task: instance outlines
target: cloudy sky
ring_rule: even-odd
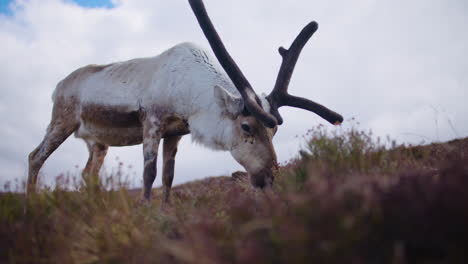
[[[360,122],[359,127],[382,137],[388,135],[399,142],[415,143],[440,141],[468,136],[468,109],[465,105],[468,91],[468,2],[464,0],[304,0],[277,1],[271,0],[240,0],[234,1],[204,0],[208,10],[226,45],[256,90],[267,93],[271,90],[281,61],[276,49],[281,45],[288,45],[304,25],[313,19],[319,23],[319,29],[303,51],[296,68],[290,87],[291,93],[311,98],[342,114],[347,119],[354,117]],[[84,0],[0,0],[0,137],[0,185],[15,178],[25,180],[27,173],[27,155],[42,139],[49,121],[52,106],[51,95],[57,83],[75,69],[88,64],[103,64],[140,57],[154,56],[180,42],[190,41],[208,47],[186,0],[114,0],[110,1]],[[187,135],[182,141],[177,158],[175,183],[211,176],[226,174],[241,169],[228,153],[211,151],[195,145]],[[328,126],[325,121],[306,111],[281,108],[285,121],[274,140],[280,162],[295,156],[303,141],[298,135],[302,135],[310,128],[322,123]],[[41,181],[48,183],[61,173],[77,174],[84,166],[88,155],[84,143],[71,136],[47,161],[42,171]],[[115,170],[119,161],[123,162],[126,173],[136,182],[140,182],[143,162],[141,146],[110,149],[104,168],[109,172]],[[155,186],[162,184],[159,173]],[[345,129],[352,122],[346,122],[341,129]]]

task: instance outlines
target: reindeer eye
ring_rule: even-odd
[[[241,127],[245,132],[250,133],[251,131],[250,126],[247,124],[242,124]]]

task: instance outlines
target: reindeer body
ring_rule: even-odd
[[[53,94],[54,105],[51,122],[43,142],[30,155],[30,171],[29,183],[35,184],[38,171],[47,158],[73,131],[76,137],[84,139],[90,152],[90,157],[83,173],[84,177],[98,174],[109,146],[129,146],[143,143],[145,162],[145,198],[149,198],[150,187],[156,175],[156,167],[157,151],[160,139],[164,139],[163,183],[165,182],[167,200],[174,172],[174,159],[181,136],[191,133],[193,141],[215,150],[231,150],[239,139],[235,137],[235,128],[233,120],[227,117],[226,112],[216,101],[213,90],[216,86],[222,87],[234,95],[239,93],[216,61],[206,51],[191,43],[182,43],[154,57],[137,59],[105,65],[88,65],[73,72],[58,84]]]
[[[221,86],[234,94],[239,94],[224,72],[207,52],[191,43],[182,43],[155,57],[138,59],[101,66],[97,65],[91,65],[78,69],[59,83],[54,94],[54,101],[61,100],[75,104],[76,120],[79,124],[74,136],[93,142],[111,146],[125,146],[139,144],[143,142],[143,127],[142,120],[156,118],[161,122],[162,137],[180,136],[192,132],[193,140],[212,149],[229,150],[233,142],[228,137],[233,134],[226,130],[230,127],[223,124],[223,111],[215,101],[213,95],[213,88],[217,85]]]

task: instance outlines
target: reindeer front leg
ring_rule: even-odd
[[[150,200],[152,185],[156,177],[157,167],[157,159],[158,149],[161,138],[161,124],[160,119],[155,116],[147,116],[143,123],[143,143],[144,165],[143,180],[144,184],[143,193],[143,199],[147,201]]]
[[[183,136],[175,136],[169,137],[164,139],[163,148],[163,180],[162,178],[163,184],[163,204],[168,204],[170,200],[169,201],[170,196],[170,192],[173,180],[175,164],[175,158],[177,151],[177,147],[180,140]]]

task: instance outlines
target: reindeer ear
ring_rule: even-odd
[[[231,114],[236,115],[240,113],[243,110],[244,106],[243,102],[241,98],[231,93],[225,89],[215,84],[214,89],[214,95],[216,103],[225,111]]]

